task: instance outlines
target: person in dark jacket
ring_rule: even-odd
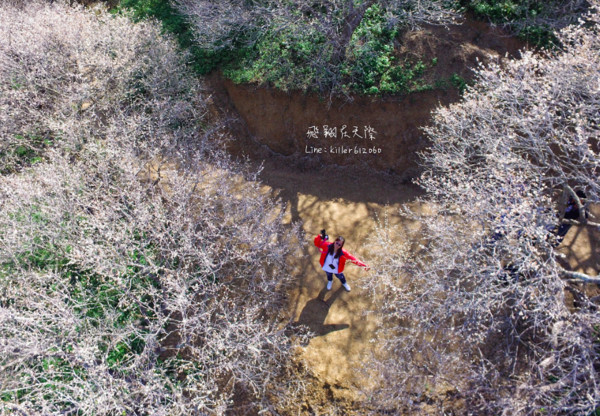
[[[569,196],[568,200],[566,204],[564,216],[563,217],[564,219],[579,220],[580,214],[579,209],[575,200],[572,196]],[[566,224],[562,223],[564,224],[560,224],[556,233],[559,238],[559,241],[563,241],[562,240],[572,226],[572,224]],[[581,203],[584,203],[586,196],[585,192],[581,190],[577,190],[576,193],[577,197],[579,198]],[[587,219],[587,212],[585,212],[586,217]]]

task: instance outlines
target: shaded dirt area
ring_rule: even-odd
[[[600,272],[600,230],[590,226],[573,226],[568,232],[558,249],[558,251],[564,255],[564,258],[559,260],[562,266],[567,270],[571,270],[587,274],[591,276],[597,276]],[[569,285],[569,289],[566,294],[566,300],[575,308],[578,304],[578,299],[583,292],[589,297],[600,301],[600,286],[595,284],[574,283]],[[590,211],[593,216],[592,221],[599,222],[600,216],[600,206],[592,206]]]
[[[600,230],[587,226],[573,226],[568,232],[563,241],[559,247],[559,251],[565,255],[562,266],[569,270],[574,270],[594,276],[600,271],[600,258],[597,257],[600,252]],[[600,206],[592,206],[590,210],[593,217],[589,220],[599,222],[600,217]]]
[[[355,168],[331,167],[301,171],[286,163],[286,158],[274,157],[264,162],[261,177],[265,191],[279,198],[287,204],[286,222],[301,221],[306,235],[304,250],[291,260],[294,273],[285,277],[294,280],[293,289],[289,292],[288,305],[290,319],[307,327],[313,334],[308,344],[303,348],[302,357],[315,377],[314,384],[305,404],[306,414],[368,414],[365,404],[364,389],[369,387],[369,378],[360,371],[361,365],[367,362],[376,330],[380,324],[377,317],[364,312],[377,310],[377,302],[360,284],[370,278],[370,273],[348,262],[345,273],[352,290],[347,293],[335,277],[332,291],[326,291],[326,278],[318,263],[319,253],[312,241],[321,228],[326,228],[331,238],[342,234],[346,239],[345,248],[359,258],[368,263],[369,259],[366,255],[366,238],[371,235],[379,219],[388,221],[391,227],[398,225],[406,237],[417,234],[420,225],[399,216],[399,210],[405,203],[417,212],[426,212],[427,208],[418,204],[414,199],[423,192],[414,185],[400,183],[396,177],[379,173],[358,172]],[[600,268],[598,256],[599,231],[591,227],[572,226],[558,250],[565,255],[564,265],[567,269],[597,275]],[[593,296],[600,294],[597,285],[574,285],[573,288]],[[600,209],[594,206],[591,212],[600,218]],[[436,410],[428,412],[424,406],[423,414],[436,414]],[[573,302],[573,296],[567,293],[568,302]]]
[[[377,318],[364,312],[377,308],[369,294],[361,288],[361,281],[371,278],[369,272],[348,262],[344,272],[352,289],[347,293],[335,277],[332,291],[326,291],[326,277],[319,264],[319,253],[311,240],[325,227],[331,238],[342,234],[346,239],[345,249],[367,262],[365,255],[365,240],[374,229],[377,219],[386,217],[391,224],[399,224],[408,230],[419,226],[400,219],[398,211],[402,204],[409,203],[422,192],[415,186],[398,183],[397,178],[378,173],[359,172],[355,169],[336,167],[300,171],[287,165],[285,158],[272,158],[265,162],[261,178],[266,190],[287,203],[286,221],[301,221],[306,235],[306,246],[292,261],[293,274],[286,277],[294,280],[293,290],[288,295],[290,319],[309,328],[313,335],[301,354],[325,394],[313,397],[314,401],[306,404],[307,414],[330,414],[335,411],[345,414],[361,414],[362,389],[369,383],[359,371],[361,365],[368,356],[378,323]]]

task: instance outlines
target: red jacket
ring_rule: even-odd
[[[339,258],[338,273],[343,273],[345,263],[347,259],[358,266],[364,267],[368,267],[367,265],[353,256],[348,252],[342,248],[342,254]],[[323,267],[325,260],[327,256],[329,246],[334,243],[322,239],[321,234],[314,238],[314,244],[318,247],[321,253],[320,262],[321,267]]]

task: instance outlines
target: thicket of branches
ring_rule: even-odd
[[[499,24],[537,46],[548,47],[557,42],[553,32],[575,22],[591,5],[588,0],[507,0],[502,2],[482,0],[428,0],[424,1],[404,0],[323,0],[317,1],[297,0],[286,2],[266,0],[254,1],[172,0],[176,8],[190,24],[195,49],[202,59],[204,67],[219,67],[227,77],[237,82],[249,82],[269,84],[284,90],[296,89],[338,94],[378,94],[385,93],[400,94],[434,88],[422,80],[423,71],[429,65],[416,58],[400,57],[396,54],[399,33],[426,24],[447,24],[455,22],[465,13]],[[143,3],[148,0],[124,0],[128,3]],[[186,43],[191,34],[186,30]]]
[[[156,415],[220,414],[235,405],[246,404],[248,413],[274,407],[293,409],[294,395],[302,389],[300,378],[284,376],[291,368],[292,344],[278,325],[278,310],[286,279],[285,255],[293,248],[298,229],[282,229],[282,206],[262,196],[255,182],[245,180],[242,172],[219,151],[217,133],[206,126],[205,97],[196,81],[186,77],[181,55],[152,23],[133,24],[126,18],[112,16],[101,9],[85,10],[60,3],[2,1],[0,5],[0,233],[0,410],[1,414]]]
[[[476,86],[468,90],[461,102],[438,110],[426,132],[433,145],[423,157],[425,172],[419,181],[429,194],[424,200],[427,213],[404,212],[422,225],[405,243],[398,243],[399,232],[382,224],[374,244],[373,269],[380,272],[369,282],[375,296],[383,292],[382,309],[385,325],[381,333],[383,350],[368,370],[383,377],[375,397],[381,407],[387,409],[405,406],[404,411],[413,412],[424,402],[435,403],[439,411],[451,409],[475,414],[514,415],[557,415],[590,414],[600,403],[599,369],[600,325],[597,296],[582,282],[599,283],[598,277],[566,270],[556,246],[561,242],[555,231],[562,221],[598,228],[598,223],[584,215],[585,205],[600,202],[599,164],[600,128],[597,121],[600,113],[600,39],[598,31],[599,12],[557,34],[563,49],[543,54],[523,53],[522,59],[478,69]],[[564,196],[575,198],[580,219],[564,219]],[[576,191],[584,191],[588,198],[580,199]]]
[[[555,30],[559,30],[570,24],[574,24],[590,7],[590,2],[586,0],[509,0],[500,2],[491,0],[461,0],[460,3],[477,17],[488,20],[495,24],[503,25],[505,29],[512,31],[540,46],[547,46],[551,41],[555,41],[552,34]]]
[[[441,0],[399,0],[387,1],[323,0],[319,1],[297,0],[284,2],[268,0],[253,1],[173,0],[178,9],[191,23],[197,44],[205,51],[235,50],[236,62],[225,66],[225,74],[236,81],[270,83],[281,89],[317,90],[321,92],[346,93],[352,90],[363,92],[405,92],[410,90],[412,77],[409,67],[416,63],[396,62],[393,54],[394,40],[400,28],[413,27],[423,23],[448,24],[456,17],[452,2]]]

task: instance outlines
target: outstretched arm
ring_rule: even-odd
[[[367,271],[370,267],[367,264],[358,259],[348,252],[344,250],[343,249],[343,253],[351,262],[360,267],[364,267]]]

